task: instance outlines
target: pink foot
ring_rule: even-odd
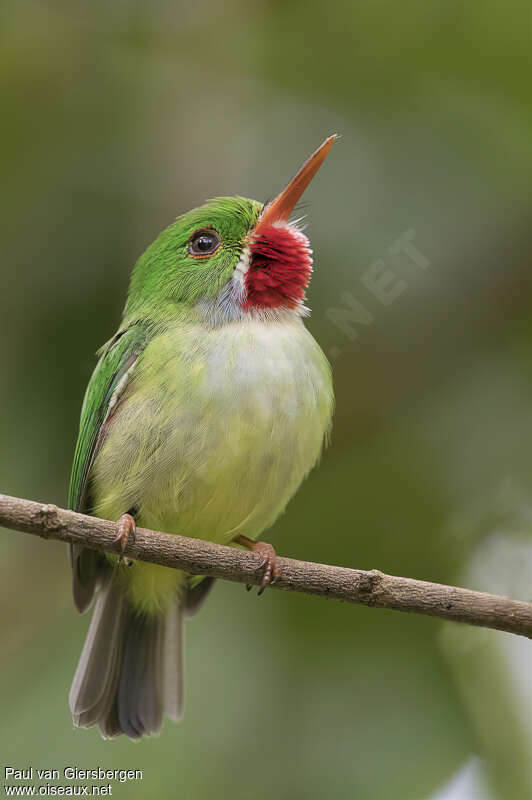
[[[119,558],[119,563],[123,561],[126,566],[132,566],[133,560],[123,555],[130,539],[134,541],[136,526],[134,517],[130,513],[126,513],[121,516],[117,522],[117,535],[112,544],[119,544],[121,552]]]
[[[238,536],[234,541],[242,545],[248,549],[259,554],[262,558],[259,568],[264,570],[262,580],[258,592],[259,597],[262,594],[267,586],[275,584],[281,576],[282,572],[279,559],[274,548],[271,544],[264,542],[256,542],[244,536]],[[245,588],[249,591],[252,587],[248,584]]]

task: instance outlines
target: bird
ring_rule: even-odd
[[[326,158],[337,136],[332,134],[311,154],[280,194],[266,204],[241,197],[219,197],[181,215],[156,238],[134,265],[122,319],[116,334],[97,352],[99,359],[85,392],[69,487],[69,508],[116,522],[115,552],[103,554],[77,544],[69,545],[74,605],[80,613],[95,605],[68,699],[74,727],[97,726],[106,740],[124,734],[132,739],[159,732],[165,715],[177,722],[183,713],[183,620],[197,613],[212,588],[215,579],[128,558],[124,552],[139,526],[249,549],[261,555],[259,593],[280,578],[280,562],[272,545],[257,538],[271,527],[319,459],[330,438],[334,404],[331,368],[326,356],[304,324],[306,292],[313,268],[312,250],[300,220],[292,219],[296,204]]]

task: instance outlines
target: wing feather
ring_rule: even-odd
[[[146,330],[141,325],[135,325],[124,331],[119,332],[104,348],[87,388],[81,412],[80,427],[74,457],[69,490],[68,505],[72,510],[85,512],[91,510],[90,485],[90,470],[104,438],[106,424],[116,409],[120,396],[126,387],[136,361],[146,347],[148,336]],[[90,605],[96,585],[106,565],[105,559],[96,552],[75,545],[70,547],[70,556],[73,574],[73,592],[75,604],[79,611],[85,611]]]

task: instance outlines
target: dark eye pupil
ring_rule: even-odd
[[[200,251],[204,252],[208,251],[213,248],[215,244],[215,240],[214,236],[206,234],[201,234],[194,242],[195,248]]]
[[[220,245],[220,238],[215,230],[205,229],[200,229],[193,234],[189,242],[189,254],[198,256],[214,254]]]

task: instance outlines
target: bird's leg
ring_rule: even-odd
[[[252,540],[245,536],[239,535],[233,540],[237,543],[252,551],[257,553],[263,557],[258,569],[264,569],[262,581],[258,593],[259,597],[263,593],[265,588],[269,585],[275,584],[281,576],[281,567],[274,548],[271,544],[264,542]],[[252,587],[248,584],[245,588],[249,591]]]
[[[133,560],[123,555],[129,541],[134,541],[136,526],[134,515],[135,510],[131,508],[130,512],[122,514],[117,523],[117,535],[112,544],[119,544],[120,548],[119,563],[122,562],[127,566],[132,566]]]

